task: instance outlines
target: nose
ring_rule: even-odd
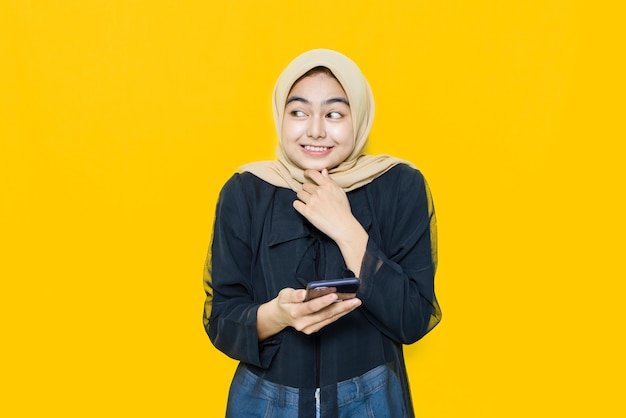
[[[310,118],[308,127],[307,131],[307,135],[312,138],[315,139],[325,138],[326,135],[324,123],[324,118],[320,116],[315,116]]]

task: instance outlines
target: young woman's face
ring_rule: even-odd
[[[300,80],[293,86],[288,96],[284,112],[281,135],[284,149],[290,160],[302,169],[314,169],[320,171],[325,168],[331,169],[339,165],[351,154],[354,144],[354,131],[351,112],[347,97],[340,83],[334,78],[324,73],[316,73]]]

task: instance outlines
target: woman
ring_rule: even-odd
[[[276,160],[245,165],[223,186],[217,206],[212,245],[205,271],[206,304],[203,323],[212,342],[220,350],[240,362],[229,392],[227,417],[337,417],[413,417],[413,410],[401,345],[418,341],[440,321],[441,313],[433,291],[436,262],[436,221],[430,193],[422,174],[406,162],[387,156],[370,156],[363,153],[373,119],[374,105],[370,87],[357,66],[348,58],[336,52],[322,49],[307,52],[293,60],[279,77],[273,94],[274,115],[279,137]],[[336,292],[305,301],[305,286],[313,280],[358,276],[361,283],[355,298],[339,300]]]

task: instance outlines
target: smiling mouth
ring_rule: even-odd
[[[312,152],[325,152],[333,148],[333,147],[313,146],[307,145],[305,145],[303,146],[304,150]]]

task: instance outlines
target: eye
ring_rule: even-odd
[[[292,110],[290,113],[291,116],[296,117],[303,117],[307,115],[303,112],[304,111],[299,110]]]
[[[327,114],[327,117],[331,119],[339,119],[343,117],[343,115],[341,113],[337,112],[331,112]]]

